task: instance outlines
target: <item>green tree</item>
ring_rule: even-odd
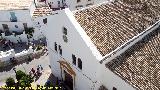
[[[25,75],[27,76],[23,76],[20,80],[20,86],[23,87],[30,87],[32,82],[34,81],[32,77],[29,75]]]
[[[13,78],[9,77],[8,79],[7,77],[6,84],[8,87],[12,87],[15,86],[15,82]]]
[[[18,82],[23,76],[27,76],[26,75],[23,71],[19,70],[17,71],[16,72],[16,78]]]

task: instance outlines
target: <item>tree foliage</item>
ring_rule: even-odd
[[[16,78],[18,82],[23,76],[27,76],[26,75],[23,71],[19,70],[16,72]]]
[[[15,84],[15,82],[13,78],[9,77],[8,79],[7,77],[6,84],[8,87],[13,87]]]
[[[23,87],[30,87],[32,82],[34,81],[32,77],[29,75],[25,75],[27,76],[23,76],[20,80],[19,83],[20,81],[20,86]]]
[[[17,71],[16,72],[16,77],[17,81],[18,81],[16,85],[15,84],[15,82],[13,78],[9,77],[6,81],[6,85],[9,87],[15,86],[19,87],[30,87],[32,82],[34,81],[32,77],[31,76],[24,73],[23,71],[19,70]]]

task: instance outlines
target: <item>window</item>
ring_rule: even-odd
[[[113,90],[117,90],[117,88],[113,87]]]
[[[92,0],[87,0],[90,1]]]
[[[58,7],[60,7],[60,1],[58,1]]]
[[[75,66],[76,64],[76,59],[75,55],[72,54],[72,62]]]
[[[4,30],[9,30],[9,28],[7,24],[2,24]]]
[[[78,58],[78,66],[82,71],[82,62],[80,58]]]
[[[62,55],[62,50],[60,44],[59,47],[59,54]]]
[[[77,3],[81,1],[79,0],[77,0]]]
[[[63,28],[63,34],[66,35],[67,35],[67,30],[64,26]]]
[[[84,6],[82,5],[78,5],[74,7],[78,8],[82,8]]]
[[[60,4],[60,1],[58,1],[58,4]]]
[[[17,24],[16,26],[15,24],[15,28],[18,28]]]
[[[57,51],[57,43],[55,41],[55,51]]]
[[[63,39],[65,43],[66,42],[67,44],[68,40],[68,39],[66,35],[63,35]]]
[[[43,18],[43,23],[46,24],[47,22],[47,18],[45,18],[44,20]]]
[[[64,42],[66,42],[67,44],[68,40],[68,39],[66,35],[67,35],[67,30],[64,26],[63,29],[63,35],[64,33],[63,38]]]
[[[12,22],[17,22],[17,17],[15,16],[15,12],[10,12],[10,17],[11,15],[10,20]]]
[[[24,29],[28,28],[27,27],[27,23],[23,23]]]

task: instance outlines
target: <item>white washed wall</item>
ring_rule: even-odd
[[[14,30],[25,29],[23,27],[23,23],[27,23],[28,28],[29,27],[32,27],[33,25],[32,20],[30,15],[30,11],[28,10],[3,10],[1,11],[0,12],[0,29],[3,30],[2,24],[7,24],[8,25],[10,30]],[[15,14],[17,18],[17,22],[10,22],[10,12],[15,12]],[[16,25],[20,28],[15,28],[15,26]]]
[[[109,90],[113,90],[113,87],[117,88],[117,90],[137,90],[134,88],[126,82],[123,80],[118,76],[111,71],[107,68],[106,69],[105,65],[101,64],[101,67],[100,65],[101,68],[100,67],[98,74],[99,72],[100,76],[99,79],[101,84],[99,85],[103,85]]]
[[[10,40],[12,42],[17,43],[17,39],[19,42],[21,38],[22,42],[28,42],[27,36],[24,31],[23,34],[14,36],[15,35],[5,36],[4,32],[3,34],[2,32],[2,37],[6,39],[6,40]]]
[[[8,51],[5,52],[1,51],[0,54],[0,61],[4,62],[10,60],[10,58],[16,57],[15,58],[26,55],[33,53],[33,50],[31,45],[28,50],[23,50],[23,51],[19,53],[15,53],[14,49],[12,49]]]
[[[104,64],[100,64],[99,62],[102,57],[97,50],[89,38],[84,31],[76,21],[71,12],[67,9],[64,10],[60,11],[59,10],[58,14],[51,16],[48,17],[47,29],[46,33],[47,37],[48,40],[47,40],[49,51],[50,60],[52,72],[55,76],[61,77],[60,74],[60,67],[58,62],[57,61],[62,58],[60,58],[58,53],[54,51],[54,42],[57,42],[58,45],[61,45],[63,51],[62,56],[66,61],[70,63],[71,66],[76,73],[76,90],[92,90],[90,89],[98,90],[99,86],[102,85],[106,86],[109,90],[112,90],[114,86],[115,87],[119,90],[135,90],[134,88],[124,81],[123,80],[108,69],[106,68]],[[82,59],[83,66],[83,70],[82,71],[78,69],[75,65],[72,64],[72,54],[74,54]],[[68,43],[65,43],[62,38],[63,33],[62,32],[62,27],[64,26],[66,27],[68,31],[67,33],[68,39]],[[88,79],[90,78],[91,80]]]
[[[93,84],[97,79],[97,64],[99,64],[100,63],[96,60],[96,56],[93,55],[89,45],[93,47],[91,44],[91,43],[86,44],[86,43],[89,38],[81,27],[80,26],[73,17],[72,12],[68,11],[70,10],[68,9],[57,12],[60,14],[56,14],[48,17],[48,22],[46,26],[47,31],[46,32],[48,45],[49,51],[50,60],[52,71],[52,73],[56,76],[61,77],[60,74],[60,67],[58,62],[57,62],[60,58],[58,53],[55,52],[54,47],[54,42],[57,42],[58,45],[61,45],[63,54],[62,56],[71,66],[76,73],[76,90],[89,90],[92,88]],[[81,58],[82,62],[82,66],[83,70],[82,71],[76,66],[72,64],[72,54],[76,55],[77,58]],[[67,28],[68,32],[67,33],[68,39],[68,43],[65,43],[62,38],[63,34],[62,32],[63,26]],[[97,54],[97,58],[99,56],[101,56]],[[72,15],[70,18],[70,14]],[[88,79],[90,78],[91,80]],[[83,34],[85,33],[85,35]]]
[[[29,10],[30,11],[30,16],[32,17],[33,14],[35,9],[36,9],[35,4],[36,2],[34,3],[33,1],[32,4],[30,5]],[[35,0],[36,1],[36,0]]]
[[[2,24],[7,24],[9,29],[9,31],[13,31],[22,32],[24,30],[23,23],[21,22],[0,22],[0,29],[4,31],[3,28]],[[15,26],[16,24],[18,27],[17,29]]]

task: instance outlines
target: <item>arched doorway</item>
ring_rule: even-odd
[[[66,85],[72,90],[73,90],[73,79],[71,75],[69,74],[64,70],[64,81],[65,85]]]
[[[72,90],[74,90],[75,86],[75,77],[76,75],[74,71],[69,64],[70,63],[65,62],[67,61],[61,60],[57,62],[61,63],[60,64],[61,72],[61,76],[65,84],[66,85]]]

